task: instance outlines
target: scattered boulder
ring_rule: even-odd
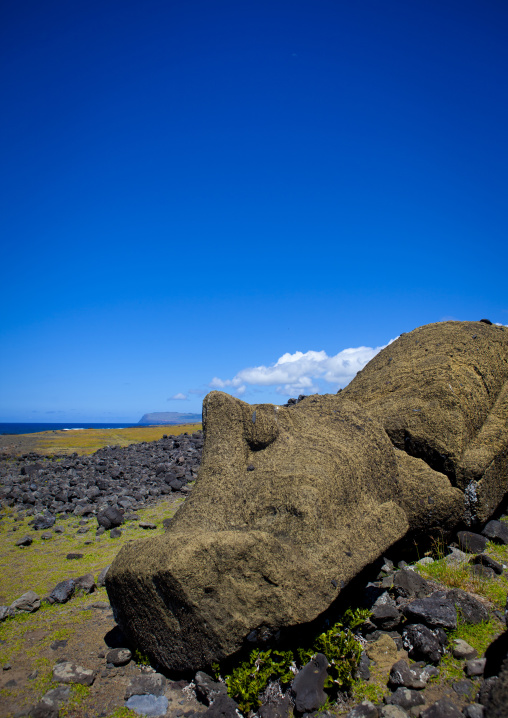
[[[109,651],[106,656],[106,661],[111,664],[115,666],[120,666],[127,665],[131,661],[132,655],[131,651],[127,648],[116,648]]]
[[[455,639],[453,642],[452,651],[452,655],[456,658],[460,660],[464,659],[467,660],[473,659],[477,657],[477,651],[465,641],[461,639]]]
[[[508,544],[508,523],[496,520],[492,520],[487,523],[482,532],[483,536],[484,536],[493,541],[504,544]]]
[[[404,687],[398,687],[394,692],[387,697],[387,704],[396,705],[408,711],[413,707],[425,704],[425,700],[421,693],[416,690],[412,690]]]
[[[416,660],[422,660],[434,663],[438,663],[444,653],[443,644],[429,628],[421,624],[408,624],[404,630],[403,635],[403,645],[408,651],[410,657]]]
[[[443,596],[438,593],[435,593],[430,596],[420,599],[416,599],[412,601],[403,608],[403,613],[410,622],[422,623],[432,628],[439,627],[446,629],[457,629],[457,616],[455,607],[452,601]]]
[[[30,546],[33,542],[33,538],[27,535],[24,536],[17,541],[16,542],[16,546],[24,546],[22,547]]]
[[[402,597],[409,598],[422,598],[431,593],[431,589],[425,579],[414,571],[407,569],[403,569],[394,574],[393,585],[396,594]]]
[[[138,675],[131,679],[126,689],[125,696],[125,700],[128,700],[131,696],[138,695],[152,694],[156,696],[162,696],[166,687],[166,678],[162,674],[156,673],[151,673],[143,675]]]
[[[476,555],[471,559],[469,563],[475,565],[480,565],[487,568],[491,569],[495,574],[500,575],[503,573],[503,566],[492,558],[486,554],[481,553]]]
[[[294,678],[291,685],[291,690],[294,696],[294,701],[296,709],[301,713],[314,711],[320,707],[326,700],[327,696],[324,690],[324,685],[327,675],[328,660],[324,654],[318,653],[315,657],[304,666]]]
[[[194,682],[196,687],[196,693],[197,697],[208,705],[212,704],[215,699],[220,695],[227,695],[227,688],[225,684],[213,680],[210,676],[203,672],[200,671],[195,674]]]
[[[33,530],[43,530],[51,528],[55,524],[56,518],[50,514],[48,514],[41,516],[37,516],[31,523]]]
[[[393,686],[419,690],[425,687],[430,676],[423,667],[414,665],[410,666],[403,658],[394,664],[390,670],[389,683]]]
[[[470,677],[479,676],[483,675],[485,670],[486,658],[475,658],[466,661],[465,670],[467,676]]]
[[[17,612],[27,612],[29,613],[37,611],[40,607],[41,603],[40,597],[33,591],[28,591],[19,598],[14,601],[11,605],[12,609]]]
[[[456,588],[447,592],[446,596],[455,606],[459,612],[461,621],[466,623],[477,624],[488,620],[488,612],[484,605],[470,594],[461,589]]]
[[[430,706],[421,713],[420,718],[463,718],[463,715],[459,708],[447,698],[439,700]]]
[[[468,531],[459,531],[457,535],[459,546],[461,550],[467,553],[472,553],[476,554],[484,551],[487,544],[487,538],[479,534]]]
[[[74,579],[75,587],[75,591],[83,593],[87,595],[93,593],[97,588],[94,577],[91,573],[89,573]]]
[[[72,579],[68,579],[58,583],[50,593],[49,596],[52,602],[60,603],[64,603],[68,601],[73,596],[75,589],[75,581]]]
[[[377,707],[370,701],[362,701],[361,703],[355,706],[347,713],[346,718],[378,718],[379,714]]]
[[[157,696],[149,694],[144,694],[140,695],[133,695],[126,701],[125,706],[135,712],[151,718],[157,718],[160,716],[165,716],[168,708],[168,699],[164,696]]]
[[[97,516],[97,520],[99,527],[104,527],[105,530],[116,528],[124,523],[124,517],[122,512],[114,506],[111,506],[101,512]]]
[[[94,671],[83,667],[71,662],[65,661],[56,664],[53,669],[53,680],[59,683],[70,684],[80,684],[88,686],[93,684],[95,677]]]

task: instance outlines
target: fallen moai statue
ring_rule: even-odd
[[[379,353],[338,395],[313,395],[288,408],[271,405],[249,405],[222,392],[211,392],[203,402],[205,444],[199,475],[191,496],[176,514],[166,535],[127,544],[119,553],[107,575],[106,586],[117,620],[128,637],[149,657],[169,669],[180,671],[201,668],[231,655],[247,644],[253,646],[285,629],[308,623],[328,609],[348,582],[397,541],[408,534],[449,530],[463,522],[470,526],[487,520],[508,490],[508,329],[482,322],[443,322],[422,327],[402,336]]]

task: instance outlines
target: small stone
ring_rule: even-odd
[[[56,518],[48,513],[47,515],[41,516],[36,517],[33,521],[30,522],[34,530],[43,530],[51,528],[55,524]]]
[[[503,572],[503,566],[492,558],[486,554],[478,554],[473,557],[470,561],[471,564],[479,564],[485,567],[492,569],[496,574],[501,575]]]
[[[113,528],[110,532],[110,537],[113,538],[117,538],[121,536],[122,535],[122,531],[118,528]]]
[[[464,659],[472,659],[477,657],[477,651],[472,647],[465,641],[461,639],[455,639],[453,642],[452,655],[459,660]]]
[[[446,698],[443,698],[434,703],[421,713],[421,718],[463,718],[463,715],[456,705]]]
[[[68,579],[58,583],[55,587],[51,592],[49,598],[58,603],[65,603],[71,598],[74,593],[75,587],[75,583],[73,579]]]
[[[390,670],[389,683],[393,686],[398,686],[413,689],[421,689],[425,687],[429,678],[428,673],[426,673],[424,668],[414,665],[410,666],[403,658],[394,664]]]
[[[132,654],[130,650],[126,648],[117,648],[112,650],[107,653],[106,658],[107,662],[112,664],[115,666],[120,666],[127,665],[130,661],[132,657]]]
[[[493,541],[500,542],[498,543],[508,544],[508,524],[497,520],[490,520],[482,531],[483,535]]]
[[[463,714],[464,718],[484,718],[485,712],[485,707],[477,703],[473,703],[466,706],[463,710]]]
[[[386,702],[389,704],[397,705],[408,711],[412,708],[416,706],[425,704],[425,700],[421,693],[416,690],[412,690],[404,687],[400,687],[396,689],[397,690],[386,698]]]
[[[125,701],[134,695],[139,695],[152,694],[158,696],[162,695],[164,693],[166,685],[166,678],[162,674],[156,673],[152,673],[150,674],[138,675],[131,679],[124,695]]]
[[[477,624],[488,620],[488,612],[482,603],[465,591],[458,589],[453,589],[446,594],[447,599],[451,600],[459,612],[461,622]]]
[[[467,553],[480,553],[485,550],[487,543],[487,537],[468,531],[460,531],[457,535],[459,546],[461,550]]]
[[[29,612],[29,613],[37,611],[40,607],[41,603],[39,596],[33,591],[29,591],[24,593],[21,597],[17,599],[11,604],[11,608],[18,612]]]
[[[64,661],[55,665],[53,669],[53,680],[60,683],[71,684],[76,683],[89,686],[94,682],[95,676],[94,671],[82,667],[74,663]]]
[[[134,711],[139,714],[153,718],[160,716],[165,716],[169,704],[168,699],[164,696],[157,696],[149,694],[144,694],[142,695],[133,695],[126,701],[125,706],[129,709]]]
[[[76,592],[80,592],[88,595],[94,592],[96,588],[95,580],[94,579],[93,574],[89,573],[74,579]]]
[[[96,583],[98,587],[103,587],[105,584],[105,578],[110,567],[109,565],[104,568],[100,572]]]
[[[439,627],[446,629],[457,629],[457,619],[456,610],[452,602],[446,598],[435,593],[430,596],[420,599],[413,600],[403,608],[404,615],[411,621],[424,624],[432,628]]]
[[[491,579],[495,577],[495,573],[493,569],[489,567],[479,564],[474,564],[471,568],[471,572],[475,575],[481,578],[486,579]]]
[[[295,698],[295,705],[298,712],[310,712],[316,710],[325,702],[327,697],[323,689],[327,674],[328,660],[324,654],[318,653],[315,657],[304,666],[294,678],[291,687],[292,692]]]
[[[2,666],[3,671],[6,671],[11,670],[12,667],[10,663],[7,663]]]
[[[26,535],[25,536],[18,540],[15,545],[20,547],[24,547],[29,546],[33,543],[33,539],[30,536]]]
[[[64,648],[67,646],[68,640],[66,639],[61,639],[53,641],[50,645],[51,650],[57,650],[60,648]]]
[[[476,658],[478,659],[467,660],[466,662],[465,669],[466,675],[470,677],[483,675],[485,670],[486,660],[485,658]]]
[[[157,525],[153,523],[142,521],[138,524],[140,528],[147,530],[153,530],[157,528]]]
[[[346,718],[378,718],[379,713],[377,708],[372,702],[368,701],[362,701],[361,703],[355,706],[350,710],[346,716]]]
[[[11,617],[15,615],[15,610],[9,606],[0,606],[0,622],[3,621],[9,617]]]
[[[474,684],[470,680],[466,679],[462,679],[462,680],[452,683],[452,688],[459,696],[471,699],[475,692]]]
[[[407,718],[408,714],[401,706],[388,704],[382,707],[379,714],[380,718]]]
[[[41,539],[44,540],[50,540],[53,536],[54,535],[50,532],[45,532],[41,534]]]
[[[66,555],[66,559],[71,560],[77,560],[83,558],[84,554],[71,552]]]

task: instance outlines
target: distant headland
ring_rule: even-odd
[[[140,425],[174,424],[175,425],[201,423],[202,419],[202,414],[171,412],[154,412],[152,413],[148,413],[143,415],[138,423]]]

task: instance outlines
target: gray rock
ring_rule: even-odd
[[[143,694],[141,695],[133,695],[126,701],[125,706],[136,713],[154,718],[161,716],[165,716],[169,704],[168,699],[164,696],[157,696],[149,694]]]
[[[469,679],[464,679],[459,681],[452,683],[452,688],[459,696],[470,699],[472,698],[476,691],[474,684]]]
[[[144,529],[147,530],[153,530],[157,528],[157,525],[153,523],[142,521],[138,523],[139,527]]]
[[[40,516],[36,517],[31,523],[34,530],[43,530],[51,528],[55,523],[55,517],[50,514],[46,514],[48,515]]]
[[[33,540],[30,536],[26,535],[17,541],[16,541],[15,545],[18,546],[30,546],[33,542]]]
[[[21,597],[17,599],[11,604],[11,608],[18,612],[33,612],[37,611],[40,607],[41,603],[40,598],[34,591],[29,591],[24,593]]]
[[[393,705],[389,704],[382,707],[379,714],[380,718],[407,718],[408,714],[405,709],[398,705]]]
[[[71,560],[78,560],[82,558],[83,558],[84,554],[80,553],[73,552],[66,554],[66,559]]]
[[[479,564],[473,564],[471,568],[471,572],[475,575],[480,577],[484,579],[491,579],[495,577],[495,573],[493,569],[489,567]]]
[[[93,684],[95,677],[94,671],[83,667],[71,662],[62,662],[56,664],[53,669],[53,680],[59,683],[70,684],[80,684],[88,686]]]
[[[395,573],[393,579],[393,585],[397,595],[407,598],[420,598],[429,594],[431,590],[427,582],[417,573],[408,569],[404,569]]]
[[[378,718],[379,714],[378,708],[370,701],[362,701],[361,703],[355,706],[350,710],[346,716],[346,718]]]
[[[96,589],[96,585],[94,577],[91,573],[89,573],[74,579],[76,592],[80,592],[86,595],[93,593]]]
[[[460,614],[461,621],[473,624],[477,624],[488,620],[488,613],[486,608],[475,598],[465,591],[458,589],[453,589],[446,594],[447,599],[453,602]]]
[[[444,698],[434,703],[421,713],[421,718],[463,718],[463,715],[456,705],[452,703],[449,699]]]
[[[238,718],[237,708],[238,707],[234,700],[227,696],[219,695],[214,702],[199,718]]]
[[[485,712],[484,706],[477,703],[473,703],[466,706],[463,710],[463,714],[464,718],[484,718]]]
[[[385,701],[389,704],[397,705],[408,711],[412,708],[416,706],[425,704],[425,700],[422,694],[416,690],[412,690],[404,687],[398,687],[395,692],[386,697]]]
[[[132,654],[130,650],[126,648],[116,648],[111,650],[107,653],[106,658],[107,662],[112,664],[115,666],[120,666],[127,665],[130,661],[132,657]]]
[[[397,609],[396,607],[388,604],[379,604],[373,606],[371,620],[377,627],[383,630],[392,630],[400,624],[402,617],[401,613]]]
[[[64,603],[68,601],[73,596],[75,589],[75,581],[72,579],[68,579],[58,583],[51,592],[49,596],[52,601],[59,603]]]
[[[465,641],[461,639],[456,639],[453,641],[452,652],[452,656],[460,660],[464,659],[469,660],[477,657],[477,651]]]
[[[420,689],[424,688],[428,681],[429,677],[424,668],[415,665],[411,666],[403,659],[401,659],[394,664],[390,671],[389,682],[391,686],[402,687],[413,689]]]
[[[450,546],[450,552],[444,559],[447,564],[451,566],[458,566],[469,561],[470,556],[471,555],[458,549]]]
[[[98,525],[103,527],[107,530],[115,528],[119,526],[124,523],[124,517],[122,513],[117,508],[113,507],[109,507],[102,511],[97,515],[97,519]]]
[[[459,546],[461,550],[467,553],[480,553],[485,550],[487,543],[487,537],[468,531],[460,531],[457,535]]]
[[[5,620],[6,618],[11,617],[15,615],[15,610],[11,608],[13,607],[4,606],[0,606],[0,622]]]
[[[160,696],[164,693],[166,686],[166,679],[162,674],[156,673],[152,673],[144,675],[138,675],[131,679],[128,685],[124,696],[126,700],[135,695],[139,695],[152,694],[156,696]]]
[[[290,718],[290,711],[291,707],[290,700],[290,695],[280,696],[263,703],[257,711],[259,718]]]
[[[490,540],[505,544],[508,544],[508,523],[495,520],[490,520],[486,525],[482,532],[482,534]]]
[[[455,606],[451,600],[432,594],[433,595],[412,601],[403,608],[404,615],[412,622],[421,623],[430,627],[440,627],[446,629],[457,629],[457,618]]]
[[[117,538],[121,536],[122,535],[122,531],[118,528],[112,528],[110,532],[110,537],[113,538]]]
[[[485,567],[492,569],[496,574],[501,575],[503,572],[503,566],[488,555],[486,554],[478,554],[471,559],[469,563],[474,564],[479,564]]]
[[[209,705],[213,702],[218,695],[227,695],[227,689],[226,684],[215,681],[207,674],[201,671],[198,671],[195,676],[194,681],[196,688],[196,694],[198,698],[204,700],[205,703]]]
[[[437,663],[441,659],[443,652],[442,645],[434,633],[427,627],[422,624],[411,624],[405,627],[403,634],[403,646],[407,649],[410,656],[416,660],[424,660],[433,663]]]
[[[485,658],[478,658],[466,661],[465,670],[466,675],[470,677],[479,676],[483,675],[485,670],[486,660]]]
[[[310,712],[318,709],[326,700],[327,696],[323,689],[327,674],[328,660],[324,654],[318,653],[313,660],[309,661],[299,672],[293,680],[291,687],[292,692],[294,696],[296,709],[300,712]]]
[[[98,578],[96,583],[98,587],[103,587],[105,584],[105,579],[110,566],[108,565],[107,567],[103,568],[99,574]]]

